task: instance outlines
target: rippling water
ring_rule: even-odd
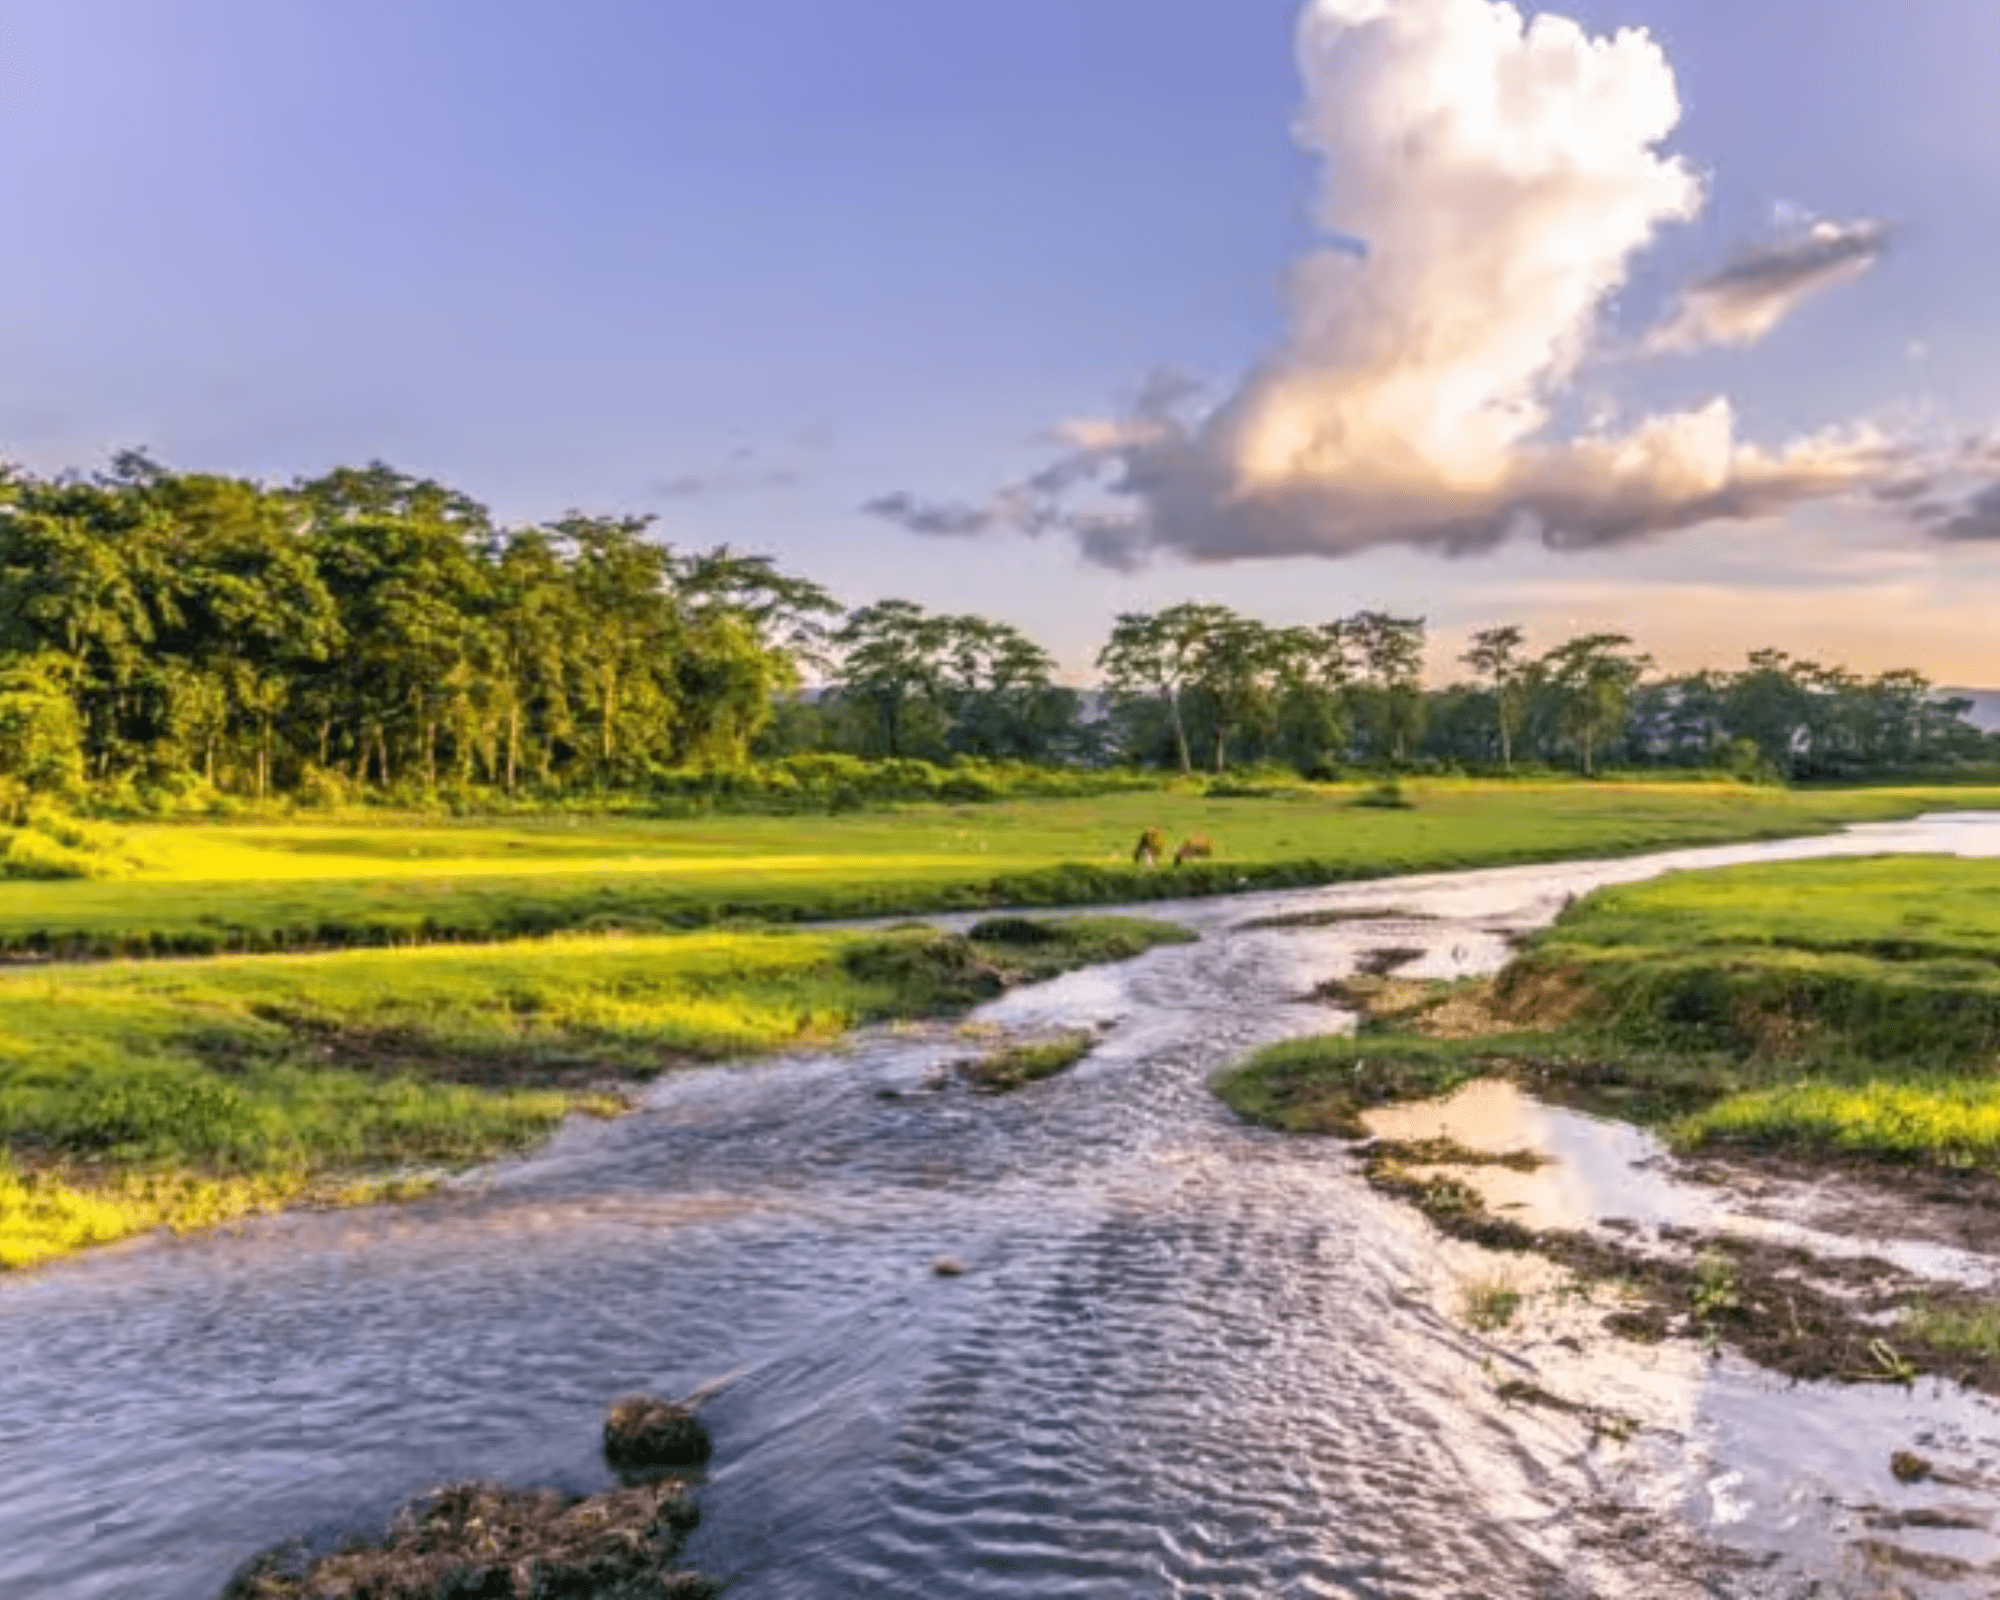
[[[1464,1253],[1364,1187],[1342,1148],[1243,1129],[1206,1091],[1208,1077],[1256,1045],[1331,1023],[1303,994],[1374,948],[1417,948],[1435,974],[1491,970],[1509,933],[1546,922],[1567,894],[1680,866],[1885,850],[2000,852],[2000,820],[1940,818],[1813,841],[1437,877],[1148,909],[1198,926],[1205,941],[1007,996],[979,1017],[998,1026],[1103,1025],[1100,1050],[1066,1077],[993,1101],[922,1086],[968,1047],[942,1028],[887,1034],[832,1052],[674,1078],[621,1123],[573,1125],[541,1154],[418,1204],[127,1246],[0,1285],[0,1595],[66,1600],[207,1600],[248,1556],[288,1534],[368,1525],[427,1485],[470,1476],[597,1487],[596,1428],[611,1396],[729,1380],[707,1409],[719,1443],[694,1557],[741,1596],[1604,1596],[1872,1594],[1866,1538],[1899,1503],[1881,1463],[1912,1443],[1974,1471],[2000,1465],[2000,1414],[1948,1389],[1817,1393],[1682,1349],[1561,1342],[1498,1350],[1460,1327],[1450,1308]],[[1517,1369],[1643,1419],[1632,1442],[1594,1441],[1574,1420],[1500,1404],[1494,1378]],[[1382,915],[1309,932],[1239,930],[1256,915],[1343,905]],[[1997,1556],[1966,1531],[1929,1532],[1921,1549],[1979,1562]],[[930,1270],[948,1252],[967,1267],[953,1279]]]

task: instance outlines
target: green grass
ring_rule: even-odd
[[[1190,937],[1168,924],[1101,917],[1040,924],[1032,934],[1008,918],[963,937],[917,928],[880,934],[777,932],[570,938],[549,942],[19,971],[0,978],[0,1265],[19,1265],[160,1224],[197,1225],[311,1193],[344,1194],[399,1171],[457,1167],[532,1144],[574,1109],[615,1109],[604,1083],[824,1039],[868,1021],[952,1012],[1017,982]]]
[[[1920,1306],[1906,1313],[1898,1329],[1940,1349],[1965,1353],[1988,1360],[2000,1360],[2000,1306],[1973,1304]]]
[[[1283,1132],[1355,1139],[1366,1137],[1361,1114],[1374,1106],[1443,1097],[1486,1073],[1499,1054],[1472,1050],[1460,1042],[1403,1037],[1326,1035],[1290,1040],[1269,1046],[1214,1081],[1216,1092],[1245,1119]]]
[[[172,824],[126,828],[123,850],[144,864],[120,881],[0,883],[0,953],[81,956],[187,954],[520,938],[585,928],[673,929],[750,919],[782,922],[950,909],[1099,904],[1791,835],[1946,806],[2000,805],[2000,792],[1932,789],[1791,792],[1722,784],[1430,782],[1405,786],[1412,810],[1372,809],[1351,786],[1231,799],[1161,792],[814,817],[715,817],[689,820],[551,819],[504,823],[379,821],[336,824]],[[1217,859],[1174,871],[1135,869],[1129,853],[1142,828],[1159,825],[1176,839],[1200,832],[1216,841]]]
[[[1461,1311],[1466,1324],[1475,1331],[1486,1333],[1494,1332],[1511,1325],[1522,1308],[1526,1297],[1505,1279],[1484,1279],[1465,1284],[1461,1298]]]
[[[1265,1052],[1217,1083],[1220,1093],[1245,1116],[1275,1127],[1358,1136],[1358,1113],[1370,1103],[1440,1094],[1481,1073],[1507,1074],[1539,1090],[1664,1127],[1680,1145],[1797,1150],[1876,1161],[2000,1169],[2000,861],[1886,857],[1780,864],[1681,874],[1595,893],[1541,934],[1498,981],[1495,1008],[1521,1031],[1509,1036],[1446,1040],[1380,1027],[1355,1037],[1296,1041]]]
[[[1096,1036],[1088,1031],[1075,1031],[1054,1039],[1003,1046],[967,1064],[960,1070],[977,1091],[994,1094],[1010,1092],[1063,1073],[1088,1056],[1096,1045]]]

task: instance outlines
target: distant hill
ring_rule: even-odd
[[[2000,732],[2000,689],[1980,689],[1948,687],[1936,690],[1940,699],[1962,698],[1973,702],[1973,707],[1966,719],[1984,732]]]

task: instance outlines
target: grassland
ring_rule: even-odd
[[[306,1197],[366,1199],[417,1174],[460,1166],[532,1144],[573,1111],[622,1109],[615,1086],[675,1068],[823,1040],[864,1022],[952,1012],[1019,982],[1188,937],[1168,924],[1102,917],[1034,925],[1004,918],[963,938],[920,928],[879,934],[783,931],[576,937],[533,943],[18,970],[0,977],[0,1266],[19,1266],[160,1225],[199,1226]]]
[[[1460,1038],[1427,1036],[1423,1008],[1348,1038],[1282,1044],[1223,1081],[1221,1091],[1243,1114],[1277,1127],[1353,1135],[1368,1104],[1443,1093],[1481,1073],[1500,1072],[1661,1125],[1684,1147],[1765,1149],[1949,1168],[2000,1169],[2000,862],[1904,857],[1794,863],[1682,874],[1594,894],[1536,939],[1483,998],[1491,1030]]]
[[[957,909],[1103,904],[1812,833],[1855,821],[1896,819],[1935,807],[2000,806],[2000,791],[1900,789],[1792,792],[1725,784],[1436,783],[1409,785],[1412,810],[1371,808],[1364,790],[1334,787],[1229,798],[1169,792],[808,817],[718,817],[692,820],[564,819],[487,824],[444,821],[266,824],[170,824],[127,828],[119,854],[142,864],[119,880],[0,883],[0,955],[70,958],[266,951],[521,938],[575,930],[695,928],[745,920],[783,922]],[[1145,826],[1214,838],[1218,858],[1174,871],[1140,870],[1129,861],[1133,841]]]

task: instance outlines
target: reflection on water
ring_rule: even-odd
[[[1936,1388],[1828,1393],[1786,1386],[1684,1346],[1641,1349],[1595,1335],[1605,1307],[1533,1282],[1529,1311],[1503,1336],[1469,1331],[1456,1302],[1467,1278],[1497,1270],[1364,1187],[1345,1148],[1240,1128],[1206,1090],[1207,1078],[1251,1048],[1331,1022],[1299,997],[1381,948],[1419,948],[1418,974],[1492,971],[1510,934],[1546,921],[1569,894],[1681,865],[1898,849],[2000,851],[2000,826],[1946,819],[1819,840],[1605,863],[1525,868],[1150,909],[1197,925],[1208,939],[1006,997],[980,1014],[997,1027],[1108,1026],[1099,1050],[1066,1076],[998,1100],[931,1085],[966,1045],[941,1028],[663,1082],[633,1118],[572,1124],[547,1151],[419,1203],[116,1250],[0,1285],[0,1596],[205,1600],[243,1558],[286,1534],[365,1524],[432,1482],[475,1475],[593,1487],[600,1406],[630,1388],[680,1393],[733,1373],[708,1410],[719,1445],[694,1556],[750,1600],[784,1596],[1462,1596],[1895,1593],[1864,1569],[1883,1550],[1939,1561],[1990,1561],[1985,1530],[1928,1526],[1979,1491],[1889,1479],[1888,1453],[1916,1447],[1974,1483],[2000,1476],[2000,1419],[1986,1403]],[[1634,1133],[1486,1089],[1455,1109],[1462,1143],[1536,1144],[1561,1160],[1507,1202],[1551,1220],[1612,1212],[1642,1223],[1691,1203]],[[1507,1377],[1634,1419],[1629,1440],[1597,1434],[1574,1414],[1501,1398]],[[1373,906],[1397,914],[1298,930],[1239,930],[1256,916]],[[1761,1559],[1718,1566],[1699,1546],[1711,1534]],[[1907,1592],[1953,1593],[1937,1564]],[[957,1279],[930,1271],[944,1253],[967,1266]]]

